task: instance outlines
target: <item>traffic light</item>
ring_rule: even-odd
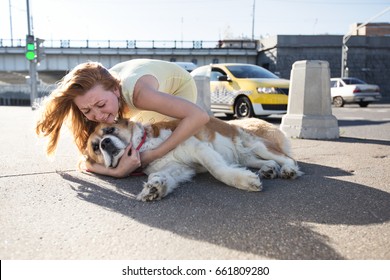
[[[37,38],[35,39],[36,43],[36,57],[37,63],[40,63],[45,57],[45,48],[43,44],[45,40],[43,39]]]
[[[30,61],[34,60],[36,56],[35,39],[33,35],[27,35],[26,38],[26,52],[25,54],[26,58]]]

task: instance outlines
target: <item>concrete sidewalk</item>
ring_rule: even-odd
[[[390,259],[390,121],[374,122],[369,125],[359,124],[355,120],[346,118],[340,122],[341,139],[330,141],[292,139],[293,152],[305,175],[297,180],[263,180],[264,192],[250,193],[227,187],[208,174],[202,174],[161,201],[154,203],[143,203],[135,200],[133,196],[139,192],[146,177],[131,177],[127,179],[117,179],[80,173],[76,169],[77,153],[68,134],[63,134],[55,160],[50,163],[44,155],[43,141],[37,139],[33,131],[35,112],[28,107],[0,107],[0,123],[2,130],[0,141],[0,259],[278,259]]]

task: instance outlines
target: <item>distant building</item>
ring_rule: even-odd
[[[296,61],[303,60],[323,60],[329,62],[331,77],[340,77],[341,69],[341,48],[343,35],[276,35],[264,39],[260,39],[260,46],[256,64],[268,69],[283,78],[289,79],[292,66]],[[390,70],[389,66],[390,56],[390,36],[352,36],[347,44],[348,48],[348,60],[349,76],[359,78],[369,83],[380,85],[382,95],[388,100],[390,100]]]
[[[363,27],[358,30],[356,30],[357,27],[363,23],[355,23],[350,26],[350,31],[353,31],[351,35],[362,36],[390,36],[390,23],[369,23]]]

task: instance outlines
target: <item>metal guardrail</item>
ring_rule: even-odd
[[[183,41],[143,40],[45,40],[42,45],[47,48],[106,48],[113,49],[111,48],[119,49],[154,48],[188,49],[216,49],[220,48],[249,49],[257,49],[258,41],[248,40],[230,40],[208,41],[199,40],[187,41]],[[24,39],[0,39],[0,47],[24,47],[26,43]]]
[[[6,105],[11,106],[31,106],[30,96],[31,88],[29,84],[15,84],[9,85],[5,84],[5,85],[0,84],[0,106]],[[39,103],[41,99],[46,96],[56,88],[56,85],[40,84],[37,88],[38,98],[35,102]]]

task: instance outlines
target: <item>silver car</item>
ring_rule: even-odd
[[[376,85],[368,84],[360,79],[354,78],[332,78],[330,83],[331,89],[331,95],[332,101],[335,107],[342,107],[346,104],[351,103],[357,103],[361,107],[366,107],[372,102],[377,101],[381,99],[380,88]]]

